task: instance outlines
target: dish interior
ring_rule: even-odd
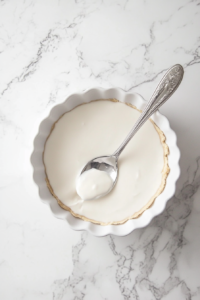
[[[137,218],[154,203],[155,199],[161,194],[165,187],[167,177],[169,172],[168,159],[169,150],[165,140],[165,135],[156,125],[153,121],[148,120],[129,143],[120,156],[118,164],[119,168],[119,175],[117,183],[112,192],[102,198],[88,201],[83,201],[76,192],[76,181],[84,165],[93,158],[104,155],[111,155],[116,150],[133,126],[141,112],[129,103],[122,103],[115,99],[108,99],[104,100],[96,100],[86,104],[80,105],[61,116],[54,124],[46,141],[43,156],[43,160],[45,168],[47,185],[51,193],[63,209],[70,211],[72,215],[83,220],[102,225],[115,224],[122,224],[130,219]]]

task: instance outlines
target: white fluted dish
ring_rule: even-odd
[[[40,124],[34,140],[33,151],[31,157],[31,162],[33,169],[33,179],[38,187],[39,194],[41,199],[50,206],[52,212],[55,217],[66,220],[70,227],[74,230],[85,230],[96,236],[104,236],[109,234],[113,234],[119,236],[125,236],[134,230],[145,226],[157,215],[161,213],[164,209],[168,200],[174,195],[175,191],[176,182],[180,174],[179,160],[180,158],[180,152],[177,146],[176,139],[176,135],[170,127],[169,122],[166,117],[165,117],[157,111],[151,118],[164,133],[166,137],[166,142],[170,151],[168,158],[168,162],[170,170],[164,191],[157,197],[153,205],[142,214],[139,218],[129,220],[125,223],[120,225],[109,225],[105,226],[99,225],[74,217],[70,212],[63,209],[59,206],[55,198],[51,194],[48,189],[45,180],[46,176],[42,158],[45,142],[50,132],[52,126],[58,119],[61,115],[70,110],[83,103],[87,103],[97,99],[105,99],[114,98],[122,102],[130,103],[138,108],[138,109],[143,110],[145,102],[139,94],[133,93],[128,93],[116,88],[108,89],[94,88],[82,93],[76,93],[69,96],[66,101],[53,107],[48,115]]]

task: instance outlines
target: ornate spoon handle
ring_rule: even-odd
[[[183,77],[184,71],[182,66],[178,64],[176,64],[168,70],[158,85],[154,93],[151,98],[147,103],[143,111],[138,119],[134,125],[134,126],[128,135],[118,149],[114,152],[113,157],[114,155],[117,159],[121,153],[132,138],[143,124],[149,119],[151,115],[165,103],[172,95],[181,83]]]

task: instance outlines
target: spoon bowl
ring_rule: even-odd
[[[97,169],[98,170],[107,172],[111,178],[113,182],[113,184],[116,184],[117,179],[118,175],[118,160],[116,156],[100,156],[102,157],[97,157],[87,163],[83,169],[82,168],[81,174],[93,168]]]
[[[105,195],[111,191],[115,185],[117,181],[118,175],[118,158],[115,156],[100,156],[102,157],[97,157],[92,160],[88,162],[82,170],[80,175],[87,171],[88,171],[92,169],[96,169],[100,171],[106,172],[110,177],[112,180],[112,185],[110,189],[107,192],[93,198],[93,199],[97,199],[104,196]]]

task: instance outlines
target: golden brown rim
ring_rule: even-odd
[[[77,107],[86,104],[97,101],[105,101],[120,102],[119,100],[115,99],[96,99],[98,100],[93,100],[88,103],[83,103],[73,108],[73,109],[62,114],[57,121],[53,124],[49,134],[45,142],[44,149],[42,157],[45,170],[46,178],[46,183],[49,190],[52,195],[57,201],[60,207],[68,211],[75,217],[81,219],[85,221],[104,226],[109,225],[119,225],[123,224],[129,220],[131,219],[135,219],[141,216],[144,211],[145,211],[152,206],[155,200],[163,191],[166,185],[166,183],[167,177],[170,171],[170,169],[168,163],[169,148],[167,144],[166,143],[166,138],[164,134],[161,130],[155,123],[154,121],[150,119],[150,120],[154,126],[160,138],[161,143],[163,148],[164,156],[164,166],[162,172],[162,180],[160,185],[157,191],[151,198],[148,202],[142,209],[135,213],[131,216],[124,219],[120,221],[105,222],[101,222],[96,220],[90,219],[82,215],[77,214],[69,207],[62,203],[62,201],[58,198],[54,192],[47,175],[46,168],[44,161],[44,154],[46,143],[54,128],[56,123],[67,113],[68,113]],[[137,111],[141,112],[143,112],[133,105],[129,103],[123,103],[133,108],[137,110]]]

